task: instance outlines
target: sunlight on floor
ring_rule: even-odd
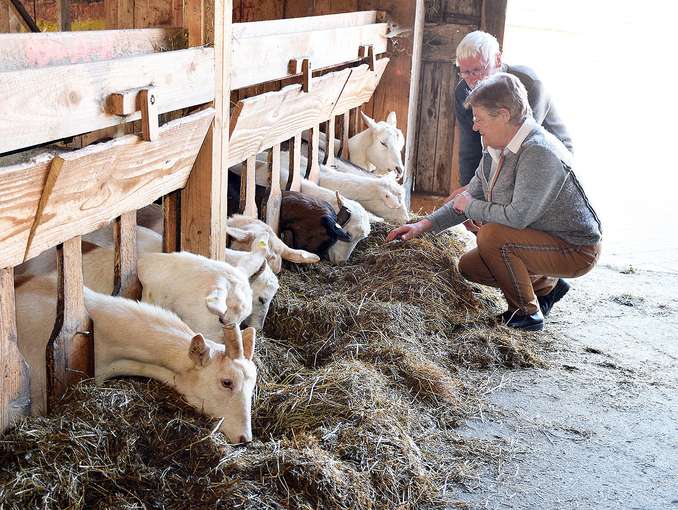
[[[509,0],[504,46],[504,58],[507,63],[524,64],[534,68],[550,92],[573,137],[577,162],[575,170],[602,218],[605,235],[604,262],[615,265],[631,264],[637,267],[678,272],[678,166],[673,151],[676,142],[678,111],[675,99],[675,76],[673,27],[667,26],[677,18],[678,4],[657,0],[640,3],[630,1],[540,0]]]

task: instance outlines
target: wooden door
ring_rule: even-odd
[[[414,191],[419,194],[436,195],[446,195],[458,185],[458,148],[456,144],[454,108],[454,91],[459,79],[455,62],[456,46],[467,33],[480,29],[494,34],[502,45],[507,0],[426,0],[425,26],[423,39],[420,94],[418,104],[418,119],[416,135],[414,178]]]

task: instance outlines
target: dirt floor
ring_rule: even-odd
[[[550,366],[544,369],[497,371],[495,389],[487,398],[487,407],[467,424],[463,432],[466,436],[493,440],[509,452],[509,462],[487,468],[461,498],[459,506],[465,508],[560,509],[678,509],[678,291],[678,270],[654,271],[608,265],[600,265],[590,274],[573,282],[573,288],[564,300],[555,307],[544,334],[545,358]]]

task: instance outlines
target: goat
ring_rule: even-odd
[[[85,288],[85,306],[94,323],[95,376],[97,384],[115,376],[143,376],[158,380],[174,388],[197,410],[215,418],[222,418],[220,429],[233,444],[252,441],[251,420],[251,402],[256,380],[256,368],[252,360],[255,344],[255,330],[249,327],[241,334],[237,328],[223,329],[225,345],[207,339],[196,333],[173,313],[153,305],[101,294]],[[38,403],[45,401],[46,374],[45,367],[45,350],[56,317],[56,279],[50,275],[30,279],[16,289],[16,302],[18,346],[31,368],[31,394],[34,412],[39,409]]]
[[[281,272],[283,259],[293,262],[302,264],[317,263],[320,259],[318,255],[303,250],[299,250],[288,247],[275,233],[268,225],[260,220],[237,214],[227,219],[227,232],[231,238],[230,248],[241,251],[251,251],[253,246],[261,245],[266,248],[266,259],[274,273]]]
[[[323,257],[327,257],[327,251],[337,240],[350,241],[351,237],[337,222],[337,214],[328,202],[294,191],[282,191],[282,197],[280,215],[280,236],[288,246],[298,249],[304,249]],[[343,207],[339,213],[343,218],[348,219],[348,211]],[[340,200],[338,194],[336,200]]]

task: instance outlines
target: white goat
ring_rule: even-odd
[[[317,255],[304,250],[293,249],[289,247],[282,241],[278,237],[268,225],[260,220],[237,214],[227,220],[227,232],[231,238],[231,248],[240,251],[251,251],[258,246],[266,247],[266,259],[272,270],[277,274],[282,270],[282,259],[301,264],[317,263],[320,259]]]
[[[197,410],[215,418],[223,418],[220,429],[232,443],[251,442],[251,402],[256,380],[256,368],[252,360],[256,334],[252,327],[241,333],[236,329],[224,329],[226,345],[217,343],[195,333],[173,313],[155,306],[122,298],[108,296],[85,289],[85,306],[94,323],[95,374],[97,383],[116,376],[141,376],[154,378],[176,389]],[[40,408],[35,404],[45,401],[46,376],[45,365],[45,349],[54,324],[56,312],[56,279],[48,276],[32,278],[16,289],[16,301],[18,346],[31,368],[31,395],[35,411]]]
[[[377,122],[364,113],[360,113],[368,128],[351,137],[348,142],[349,152],[349,158],[351,162],[365,169],[378,175],[383,175],[393,172],[398,179],[402,178],[404,173],[404,167],[401,154],[405,141],[402,131],[396,127],[397,121],[395,112],[390,112],[385,121]]]

